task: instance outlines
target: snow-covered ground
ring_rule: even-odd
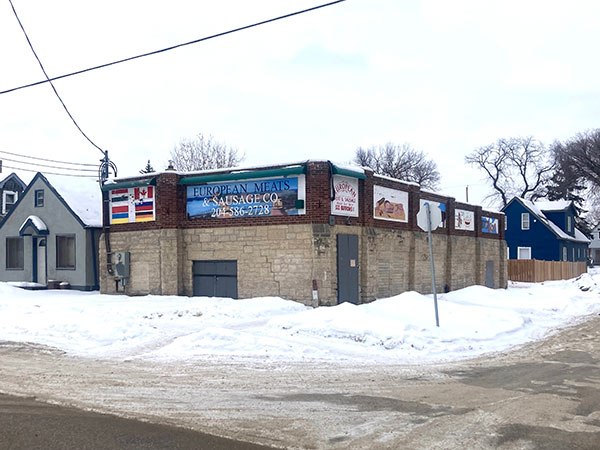
[[[73,291],[28,291],[0,282],[0,340],[36,343],[58,348],[70,354],[87,357],[124,359],[139,358],[166,361],[202,358],[267,358],[280,361],[322,360],[331,362],[384,363],[409,363],[458,359],[501,350],[539,338],[586,315],[600,312],[600,270],[595,270],[576,279],[535,284],[511,283],[508,289],[493,290],[480,286],[474,286],[438,296],[439,302],[440,328],[435,327],[433,297],[412,292],[358,306],[346,303],[333,307],[309,308],[298,303],[277,298],[258,298],[242,300],[156,296],[136,297],[113,296]]]

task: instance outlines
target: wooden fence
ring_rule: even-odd
[[[531,282],[540,282],[550,280],[558,280],[575,278],[582,274],[587,272],[586,262],[545,261],[539,260],[511,260],[508,260],[508,279],[512,281]]]

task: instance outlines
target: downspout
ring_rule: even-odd
[[[333,164],[332,162],[328,160],[327,163],[328,163],[329,175],[331,187],[331,193],[330,195],[331,201],[335,201],[335,188],[333,176],[334,176]]]
[[[91,228],[91,247],[92,253],[93,279],[94,283],[93,290],[98,290],[99,288],[98,274],[98,270],[96,258],[95,235],[95,229]]]

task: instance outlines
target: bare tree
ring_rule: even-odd
[[[406,181],[415,182],[426,188],[434,189],[438,186],[440,179],[440,174],[434,161],[427,158],[424,152],[413,149],[409,144],[396,145],[392,143],[388,143],[383,146],[374,146],[366,149],[361,147],[356,150],[353,162],[365,167],[371,168],[375,173],[392,177]]]
[[[465,162],[481,169],[485,172],[494,190],[487,199],[499,199],[504,207],[513,196],[535,200],[545,195],[545,188],[555,166],[543,144],[532,137],[516,138],[500,139],[494,143],[477,149],[465,157]]]
[[[570,168],[574,172],[575,176],[580,177],[600,189],[600,129],[595,129],[577,135],[564,143],[555,143],[552,148],[554,155]]]
[[[206,137],[200,133],[192,139],[182,139],[178,145],[171,152],[171,159],[175,169],[181,171],[192,171],[233,167],[238,166],[244,159],[244,154],[239,154],[237,149],[216,141],[212,136]]]

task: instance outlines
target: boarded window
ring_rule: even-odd
[[[518,247],[517,255],[517,259],[523,259],[521,260],[531,259],[531,247]]]
[[[75,269],[75,236],[56,236],[56,267],[60,269]]]
[[[11,238],[6,238],[6,269],[18,269],[22,270],[24,267],[24,241],[22,237],[15,237]]]

